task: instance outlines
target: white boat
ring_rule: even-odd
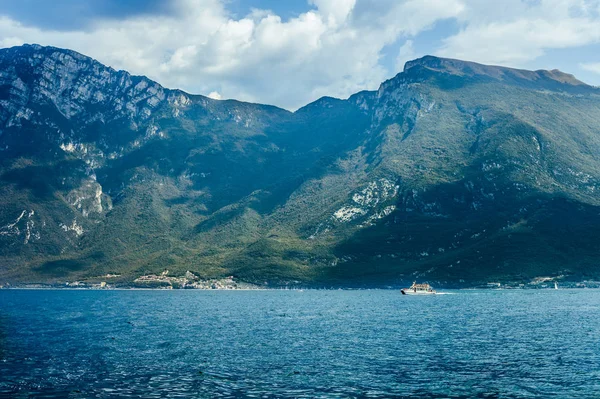
[[[558,285],[557,282],[554,282],[554,289],[557,290],[558,289]]]
[[[412,286],[408,288],[402,289],[401,288],[401,293],[404,295],[431,295],[436,294],[436,291],[432,289],[432,287],[428,284],[418,284],[415,282],[413,282]]]

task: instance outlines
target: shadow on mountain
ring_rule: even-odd
[[[37,272],[46,276],[51,277],[63,277],[67,276],[73,272],[81,270],[85,268],[88,264],[84,262],[79,260],[74,260],[69,259],[65,260],[48,261],[44,263],[38,267],[34,269]]]
[[[587,204],[568,198],[533,191],[525,195],[507,190],[497,193],[495,200],[487,200],[477,195],[464,198],[464,182],[435,187],[424,194],[420,204],[401,199],[398,210],[374,226],[360,230],[335,248],[336,256],[347,261],[327,270],[326,278],[334,281],[353,280],[357,285],[388,281],[392,284],[421,280],[431,281],[448,286],[466,284],[484,284],[491,281],[529,281],[533,278],[543,276],[560,276],[573,281],[600,278],[600,268],[597,261],[600,243],[596,238],[600,235],[600,207]],[[430,208],[434,202],[440,206]],[[414,208],[410,213],[406,208]]]
[[[24,190],[30,190],[32,194],[40,199],[47,199],[53,197],[58,187],[62,190],[70,190],[79,186],[83,177],[82,162],[77,159],[72,161],[62,161],[54,165],[36,166],[28,166],[11,169],[0,175],[0,180],[6,183],[13,184],[19,189]]]
[[[41,199],[51,198],[54,194],[55,190],[48,177],[53,175],[53,168],[45,166],[32,166],[28,167],[11,170],[1,175],[0,179],[6,183],[11,183],[21,190],[30,190],[33,194],[35,196]]]

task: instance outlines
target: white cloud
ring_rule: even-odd
[[[404,62],[423,53],[422,42],[415,38],[443,19],[455,19],[459,30],[443,40],[437,55],[483,62],[522,66],[551,50],[600,43],[600,0],[307,0],[314,8],[287,21],[267,10],[255,9],[242,18],[233,17],[225,6],[228,0],[173,0],[175,13],[164,15],[147,15],[118,20],[97,20],[85,30],[55,31],[24,25],[12,19],[0,16],[0,48],[28,42],[70,48],[91,56],[106,64],[138,74],[144,74],[166,86],[201,94],[210,93],[229,98],[273,104],[294,109],[324,95],[345,97],[364,89],[376,89],[382,81],[402,69]],[[399,41],[403,43],[396,56],[387,61],[383,59],[383,49]]]
[[[316,6],[326,21],[332,25],[338,25],[344,23],[355,6],[357,0],[309,0],[309,3]]]
[[[417,58],[415,52],[412,40],[407,40],[400,48],[395,63],[395,67],[397,71],[402,71],[406,62],[413,59]]]
[[[581,63],[579,64],[580,68],[584,69],[584,70],[598,74],[600,74],[600,62],[596,63]]]
[[[500,2],[483,2],[471,0],[461,16],[463,27],[458,33],[445,39],[444,44],[438,51],[437,55],[488,63],[496,63],[517,66],[522,65],[543,55],[549,50],[576,47],[600,42],[600,2],[596,0],[542,0],[536,1],[514,0],[504,0]]]
[[[222,96],[216,91],[212,91],[214,92],[210,92],[208,95],[209,98],[217,100],[221,100],[222,98]]]
[[[343,97],[364,89],[374,89],[392,72],[380,64],[382,49],[402,37],[409,37],[429,27],[440,19],[454,17],[463,10],[462,0],[309,0],[316,8],[285,21],[267,10],[254,10],[244,18],[233,18],[224,7],[224,0],[176,0],[177,13],[173,15],[132,17],[124,20],[100,20],[84,31],[51,31],[23,25],[16,21],[0,16],[0,46],[5,47],[28,42],[74,49],[119,69],[125,69],[135,74],[144,74],[168,87],[176,87],[195,93],[218,92],[225,97],[274,104],[293,109],[324,95]]]

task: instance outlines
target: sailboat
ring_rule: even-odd
[[[558,285],[557,282],[554,282],[554,289],[557,290],[558,289]]]

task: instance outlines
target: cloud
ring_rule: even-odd
[[[381,64],[381,49],[403,37],[412,37],[441,19],[455,17],[464,7],[461,0],[309,0],[315,8],[285,21],[270,11],[255,10],[240,19],[228,14],[224,0],[174,0],[172,12],[162,15],[135,15],[122,19],[99,19],[84,30],[61,31],[25,25],[9,17],[0,17],[0,46],[5,47],[28,42],[70,48],[91,56],[118,69],[125,69],[136,74],[144,74],[166,86],[180,88],[195,93],[219,92],[223,97],[274,104],[293,110],[324,95],[345,97],[364,89],[374,89],[393,72]]]
[[[336,25],[344,23],[351,13],[356,4],[356,0],[310,0],[309,3],[317,7],[326,22],[332,25]]]
[[[212,91],[214,92],[210,92],[208,95],[209,98],[217,100],[221,100],[222,98],[222,96],[216,91]]]
[[[413,40],[408,40],[400,47],[395,63],[395,67],[397,71],[402,71],[405,63],[410,60],[417,58],[415,52],[413,44]]]
[[[579,67],[587,71],[592,72],[598,74],[600,74],[600,62],[596,63],[581,63],[580,62]]]
[[[104,0],[100,1],[96,0],[2,0],[0,6],[0,13],[27,25],[32,25],[48,29],[62,30],[85,29],[94,19],[103,18],[121,19],[137,15],[156,15],[171,12],[170,3],[162,0]]]
[[[142,13],[123,12],[116,18],[104,13],[85,26],[57,29],[44,25],[28,24],[8,13],[0,17],[0,48],[26,43],[37,43],[75,49],[113,67],[148,76],[166,86],[200,94],[217,93],[222,97],[273,104],[293,110],[324,95],[346,97],[363,89],[376,89],[381,82],[402,69],[404,62],[428,51],[443,56],[496,64],[523,66],[552,50],[582,46],[600,42],[600,0],[306,0],[306,12],[285,20],[271,11],[256,8],[243,17],[234,16],[227,8],[228,0],[172,0],[168,12],[157,12],[155,6]],[[423,44],[420,36],[444,20],[455,20],[458,28],[437,39],[439,44]],[[396,55],[387,60],[383,52],[400,45]]]
[[[506,64],[516,66],[522,65],[543,55],[549,50],[582,46],[600,42],[600,2],[596,0],[543,0],[535,1],[505,0],[501,2],[486,2],[470,1],[462,16],[463,27],[459,32],[445,39],[442,47],[437,51],[437,55],[470,60],[486,63]]]

